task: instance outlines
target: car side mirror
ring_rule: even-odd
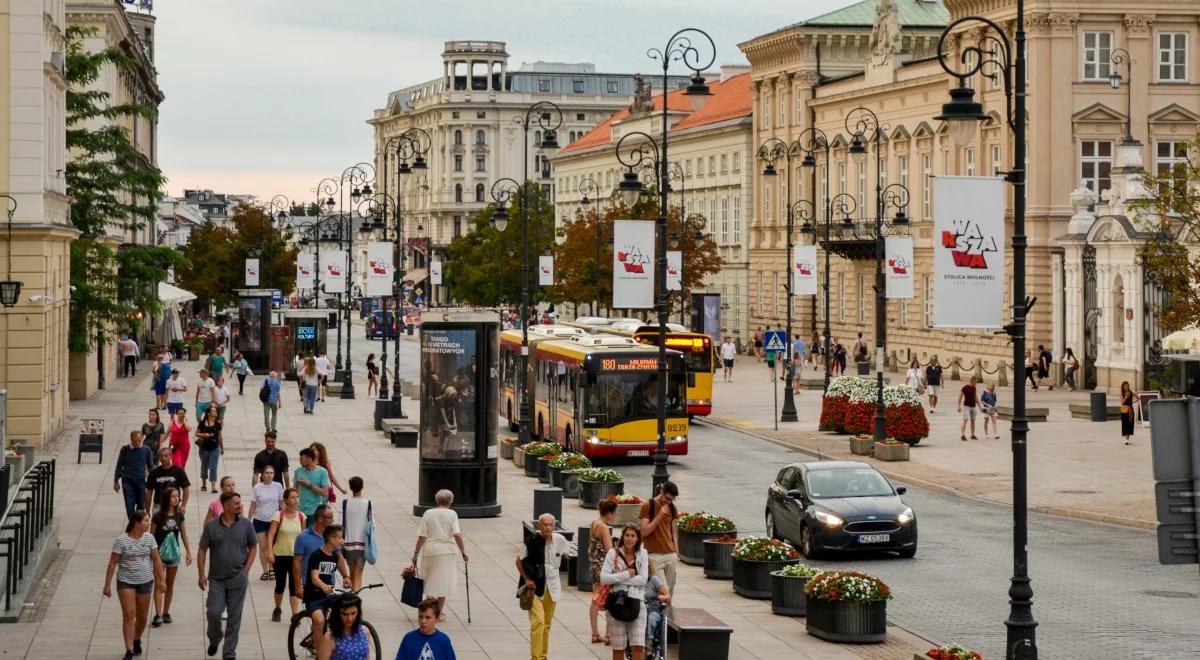
[[[795,489],[786,491],[786,496],[790,499],[802,499],[803,495],[802,491]]]
[[[906,494],[907,490],[907,488],[902,486],[900,487],[896,487],[896,491],[897,495],[902,495]]]

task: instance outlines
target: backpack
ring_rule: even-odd
[[[180,547],[177,533],[167,533],[162,544],[159,548],[159,554],[161,561],[167,564],[177,564],[180,560]]]
[[[259,400],[263,403],[267,403],[269,399],[270,389],[268,385],[268,381],[264,381],[260,389],[259,396]]]

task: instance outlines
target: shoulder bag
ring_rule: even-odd
[[[364,530],[364,543],[365,559],[370,565],[375,565],[378,557],[378,551],[374,533],[371,503],[369,501],[368,506],[367,517]]]
[[[168,532],[165,536],[163,543],[159,548],[159,554],[161,561],[167,564],[178,564],[180,560],[180,549],[177,537],[179,532]]]
[[[642,606],[642,600],[633,598],[625,591],[613,591],[608,594],[604,604],[606,612],[618,621],[629,622],[637,620]],[[622,563],[628,566],[620,552],[615,552],[615,557],[622,558]],[[633,567],[636,573],[636,563]]]

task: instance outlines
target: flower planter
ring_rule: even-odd
[[[558,487],[562,488],[564,498],[571,498],[576,499],[580,497],[580,480],[577,471],[573,470],[562,470],[560,480]]]
[[[623,494],[624,482],[597,482],[589,481],[579,478],[579,500],[581,508],[591,509],[595,509],[600,501],[606,498],[610,495],[618,495]]]
[[[524,474],[529,477],[536,478],[538,477],[538,468],[540,456],[526,454],[524,462]]]
[[[564,468],[551,465],[548,468],[549,485],[555,487],[561,488]]]
[[[641,507],[641,503],[634,503],[626,504],[618,503],[614,519],[613,526],[619,528],[623,527],[628,524],[639,525],[639,515]]]
[[[886,600],[879,600],[866,603],[860,603],[814,599],[807,602],[807,614],[806,629],[808,633],[826,641],[845,643],[880,643],[886,641]]]
[[[754,599],[772,599],[772,583],[771,572],[779,570],[788,565],[800,563],[799,559],[774,560],[769,561],[751,561],[732,558],[732,575],[734,592],[744,597]]]
[[[702,540],[703,550],[703,570],[705,578],[714,579],[733,579],[733,564],[732,551],[736,542],[718,542],[712,539]]]
[[[539,482],[548,484],[550,479],[549,472],[550,469],[549,462],[553,457],[552,455],[538,457],[537,466],[537,477]]]
[[[526,462],[526,455],[519,446],[514,447],[513,460],[515,466],[519,468],[523,468]]]
[[[879,443],[874,443],[873,448],[875,458],[882,461],[909,461],[909,444],[890,445]]]
[[[514,454],[515,440],[504,439],[500,444],[500,455],[502,459],[511,460],[514,458]]]
[[[874,442],[873,438],[867,437],[869,438],[850,437],[850,448],[852,455],[869,456]]]
[[[704,565],[705,548],[704,541],[723,535],[736,537],[737,531],[719,532],[690,532],[679,529],[678,534],[678,557],[684,564],[700,566]]]
[[[781,575],[779,570],[770,573],[772,586],[771,597],[773,614],[788,616],[805,616],[807,600],[805,589],[810,577],[793,577]]]

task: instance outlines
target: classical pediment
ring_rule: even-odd
[[[1101,103],[1097,102],[1077,112],[1072,115],[1072,121],[1076,123],[1093,122],[1100,122],[1107,123],[1114,122],[1123,123],[1126,119],[1125,115]]]
[[[929,123],[925,121],[921,121],[911,135],[916,138],[928,138],[933,136],[934,132]]]
[[[1185,108],[1178,104],[1173,103],[1150,114],[1148,119],[1152,123],[1171,123],[1194,124],[1200,123],[1200,115]]]
[[[902,124],[892,131],[889,137],[889,140],[905,140],[910,138],[911,136],[907,129]]]
[[[1109,215],[1098,218],[1089,229],[1086,240],[1088,244],[1105,243],[1127,243],[1138,238],[1138,233],[1128,218],[1122,215],[1118,216]]]

